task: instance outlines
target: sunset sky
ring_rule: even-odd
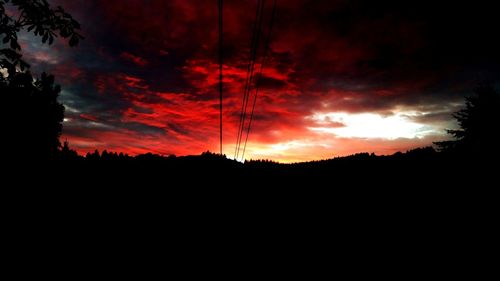
[[[472,1],[467,4],[442,1],[336,1],[279,0],[268,56],[265,61],[262,81],[246,155],[247,159],[265,158],[286,162],[322,159],[362,152],[388,154],[430,144],[434,141],[446,139],[445,129],[456,126],[450,114],[463,106],[463,97],[470,94],[476,84],[482,81],[500,82],[498,31],[498,11],[485,1]],[[66,107],[63,135],[73,149],[83,153],[97,149],[135,154],[148,152],[180,155],[197,154],[209,150],[217,153],[219,140],[218,99],[218,21],[217,0],[49,0],[52,5],[61,5],[82,24],[82,33],[86,38],[77,48],[71,48],[60,41],[49,47],[41,44],[40,39],[24,33],[21,37],[24,57],[32,66],[32,72],[38,74],[44,71],[55,75],[63,90],[60,99]],[[224,152],[231,158],[234,152],[257,0],[224,0]],[[273,1],[267,0],[264,11],[266,35]],[[257,60],[260,66],[264,47],[261,43]]]

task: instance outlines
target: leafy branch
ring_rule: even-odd
[[[22,60],[21,47],[18,41],[18,33],[22,30],[26,30],[41,38],[42,43],[51,45],[57,37],[68,39],[68,44],[72,47],[77,45],[84,38],[79,32],[81,28],[78,22],[59,5],[54,9],[48,4],[47,0],[0,0],[0,36],[1,42],[4,46],[0,50],[0,68],[7,68],[10,74],[15,73],[17,66],[22,72],[30,66]],[[6,9],[7,5],[17,10],[18,14],[17,18],[12,13],[12,9]]]

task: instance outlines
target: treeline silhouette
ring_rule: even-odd
[[[384,160],[396,161],[400,160],[407,161],[431,159],[438,158],[445,155],[435,150],[433,147],[416,148],[405,152],[397,152],[391,155],[377,155],[373,153],[356,153],[356,154],[328,159],[303,162],[289,163],[282,163],[275,161],[266,159],[248,160],[243,163],[228,158],[219,154],[208,151],[198,155],[182,156],[170,155],[166,156],[150,153],[141,154],[133,156],[122,152],[108,152],[107,150],[90,152],[86,153],[85,156],[79,155],[76,151],[69,148],[69,142],[66,141],[63,147],[58,154],[58,160],[69,161],[144,161],[171,162],[180,161],[183,159],[199,159],[209,161],[222,161],[232,163],[239,166],[258,167],[269,167],[292,166],[296,167],[305,166],[321,166],[329,163],[342,162],[373,161],[386,161]]]
[[[373,153],[358,153],[351,155],[321,160],[291,163],[281,163],[276,161],[264,159],[252,160],[248,160],[243,163],[209,151],[205,152],[200,155],[181,156],[171,155],[166,156],[150,153],[142,154],[131,156],[125,153],[111,152],[105,150],[101,152],[97,150],[84,156],[80,155],[75,151],[70,149],[67,142],[65,142],[63,148],[59,153],[57,159],[63,162],[110,163],[110,162],[137,163],[144,163],[156,165],[169,164],[191,164],[200,163],[207,165],[206,169],[211,169],[211,165],[223,164],[227,166],[255,169],[272,169],[291,168],[295,169],[306,168],[318,168],[350,164],[360,165],[365,164],[411,163],[416,163],[438,161],[447,161],[456,160],[451,154],[439,152],[432,147],[417,148],[403,152],[398,152],[391,155],[377,155]]]
[[[175,161],[179,159],[194,159],[217,160],[229,160],[224,156],[220,156],[220,154],[216,154],[208,151],[203,153],[199,156],[186,156],[178,157],[175,155],[164,156],[158,154],[148,153],[131,156],[129,154],[121,152],[108,152],[106,149],[101,152],[98,149],[91,153],[91,152],[86,153],[85,156],[79,155],[76,151],[69,148],[69,142],[65,141],[62,149],[60,150],[56,159],[64,161],[92,161],[96,162],[103,161],[145,161],[158,162]]]

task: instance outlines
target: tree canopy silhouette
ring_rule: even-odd
[[[10,77],[8,83],[0,83],[0,91],[2,94],[2,99],[6,107],[2,112],[2,118],[3,128],[8,134],[7,143],[9,152],[15,153],[16,158],[31,158],[42,159],[53,158],[60,146],[59,137],[61,133],[64,114],[64,107],[57,100],[59,94],[61,90],[59,86],[54,85],[54,77],[43,73],[40,79],[35,80],[29,72],[27,73],[16,73]]]
[[[497,150],[496,143],[497,141],[496,132],[493,128],[498,127],[498,111],[500,108],[500,96],[493,86],[488,84],[483,84],[476,88],[474,95],[466,98],[465,107],[452,115],[458,121],[459,129],[451,130],[447,132],[455,138],[453,140],[436,143],[442,152],[452,152],[470,155],[479,155],[480,152],[493,152]]]
[[[41,38],[43,43],[47,43],[51,45],[56,37],[69,38],[68,42],[70,46],[76,46],[83,37],[78,31],[81,25],[69,14],[61,7],[52,8],[46,0],[0,0],[0,37],[2,44],[0,48],[0,67],[8,70],[9,75],[13,75],[16,71],[17,66],[22,72],[30,66],[22,60],[21,50],[21,46],[18,41],[18,33],[22,30],[26,30]],[[10,5],[10,9],[7,9],[7,5]]]
[[[2,128],[6,137],[7,146],[6,150],[7,155],[17,159],[42,159],[55,158],[60,146],[59,138],[62,130],[62,124],[64,116],[64,106],[57,101],[61,88],[55,84],[54,76],[43,73],[40,78],[35,78],[28,70],[30,65],[22,60],[21,47],[18,41],[18,33],[24,29],[40,37],[42,42],[51,45],[56,37],[67,38],[70,46],[76,46],[83,37],[78,32],[81,25],[60,7],[52,8],[46,0],[0,0],[0,91],[4,106],[1,112]]]

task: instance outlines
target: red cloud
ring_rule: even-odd
[[[143,67],[147,66],[149,64],[148,60],[145,59],[127,52],[122,52],[120,56],[122,58],[135,64],[138,66]]]
[[[95,122],[98,122],[98,118],[92,115],[88,114],[80,114],[79,116],[83,119]]]

